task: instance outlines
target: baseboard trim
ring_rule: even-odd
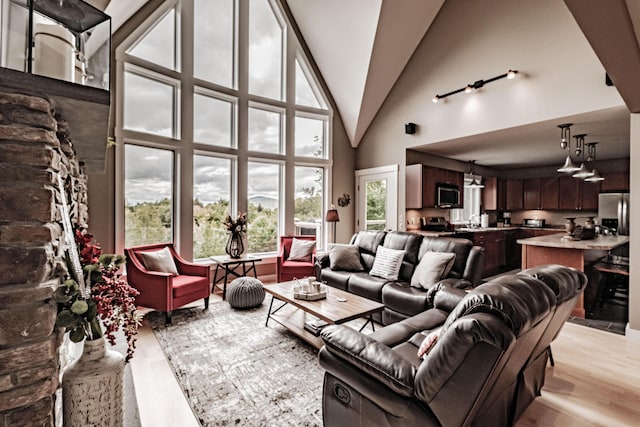
[[[638,330],[630,328],[630,326],[628,322],[625,328],[625,336],[629,341],[633,342],[640,343],[640,330]]]

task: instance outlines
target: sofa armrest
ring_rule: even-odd
[[[330,266],[330,261],[329,254],[328,252],[325,252],[321,253],[316,253],[315,256],[315,263],[318,268],[326,268]]]
[[[465,289],[470,288],[470,284],[468,281],[461,279],[444,279],[439,282],[428,290],[427,295],[427,300],[429,305],[447,312],[451,312],[466,294]]]
[[[342,325],[331,325],[324,328],[321,333],[321,337],[325,344],[325,348],[340,359],[348,363],[358,370],[363,372],[377,380],[395,392],[403,396],[413,397],[414,383],[417,367],[401,357],[390,348],[357,331]]]

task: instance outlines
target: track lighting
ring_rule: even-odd
[[[510,69],[505,73],[491,78],[486,80],[478,80],[473,83],[468,84],[464,87],[459,89],[454,90],[444,94],[438,94],[433,97],[432,100],[433,103],[438,103],[442,99],[444,99],[450,96],[464,91],[466,93],[471,93],[487,84],[503,78],[512,79],[518,74],[517,70]]]

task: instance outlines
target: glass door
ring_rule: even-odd
[[[397,166],[391,166],[378,168],[356,171],[357,183],[357,230],[397,230]]]

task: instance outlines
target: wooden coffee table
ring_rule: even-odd
[[[294,281],[280,283],[264,285],[265,291],[272,295],[270,306],[265,325],[267,327],[270,318],[280,324],[302,339],[319,349],[323,344],[320,338],[304,328],[306,322],[312,320],[319,319],[331,324],[341,324],[359,318],[366,317],[367,321],[360,330],[370,324],[374,328],[372,314],[383,310],[385,305],[336,288],[328,287],[327,298],[315,301],[310,301],[293,298]],[[274,307],[274,300],[282,301],[281,305]],[[338,298],[343,298],[347,301],[338,301]]]

